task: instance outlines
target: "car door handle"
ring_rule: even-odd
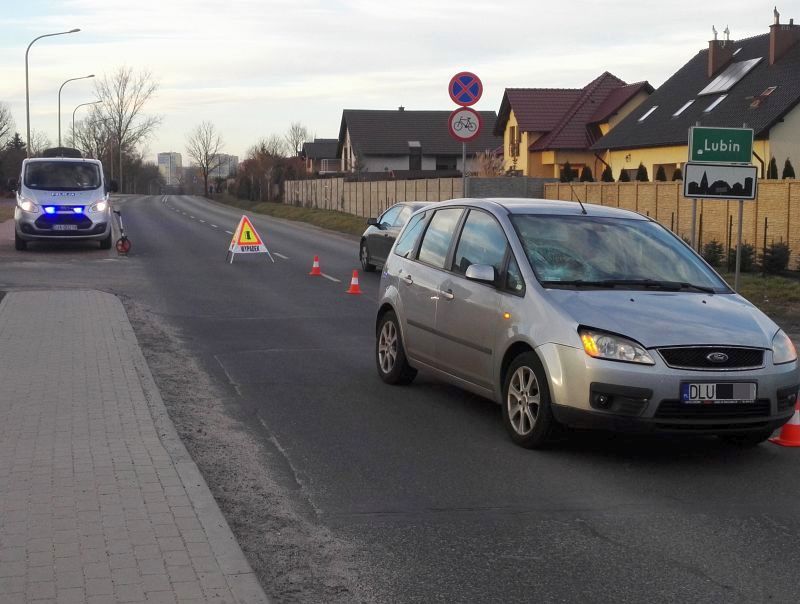
[[[411,276],[409,275],[405,275],[402,279],[406,284],[411,285],[413,284],[413,280]]]
[[[455,296],[454,295],[451,289],[446,291],[439,291],[439,293],[444,299],[449,300],[453,300]]]

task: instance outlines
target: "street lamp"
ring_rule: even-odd
[[[31,47],[35,42],[42,38],[73,33],[82,31],[78,28],[67,31],[45,34],[34,38],[29,44],[26,50],[25,57],[25,73],[26,95],[26,134],[27,156],[29,159],[31,154],[30,141],[30,121],[29,94],[28,55]]]
[[[58,147],[61,147],[61,93],[63,88],[68,82],[96,77],[93,73],[89,75],[75,78],[68,79],[62,83],[59,89],[58,96]]]
[[[80,107],[98,104],[103,102],[98,100],[98,101],[84,103],[77,105],[73,111],[72,116],[72,124],[73,142],[74,144],[75,128],[75,116],[76,112]],[[60,147],[60,142],[59,145]]]

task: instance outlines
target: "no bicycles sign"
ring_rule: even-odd
[[[460,107],[452,112],[449,118],[448,125],[451,136],[457,140],[463,142],[467,142],[475,138],[480,134],[481,128],[481,124],[480,115],[472,109],[467,107]]]

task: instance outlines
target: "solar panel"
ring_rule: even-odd
[[[757,58],[733,63],[728,67],[709,84],[697,94],[700,96],[714,94],[728,91],[755,67],[763,58]]]

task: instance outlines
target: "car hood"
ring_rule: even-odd
[[[686,345],[723,345],[771,348],[773,336],[778,329],[777,325],[743,298],[735,294],[722,294],[710,295],[686,292],[665,292],[605,290],[598,291],[550,289],[545,293],[556,307],[580,325],[616,333],[634,339],[647,348]]]
[[[26,189],[24,195],[26,198],[34,200],[39,206],[56,205],[63,205],[67,206],[78,205],[87,205],[104,199],[105,195],[102,189],[97,189],[77,191],[53,191]]]

